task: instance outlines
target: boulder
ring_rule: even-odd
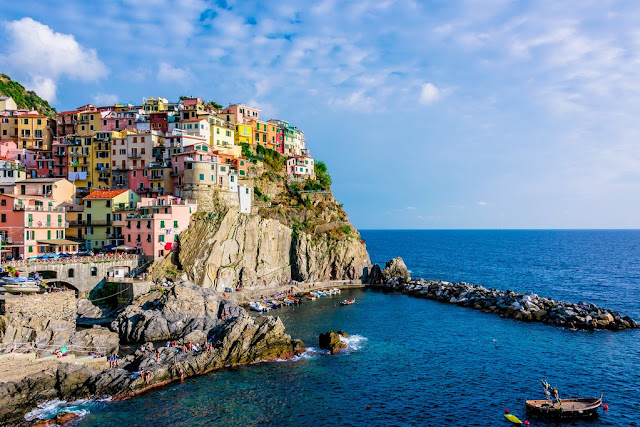
[[[341,340],[341,337],[348,337],[348,334],[343,331],[335,331],[331,330],[326,332],[319,335],[319,347],[323,349],[329,350],[331,354],[335,354],[341,350],[347,347],[346,343]]]
[[[61,426],[63,426],[68,423],[80,417],[77,413],[67,412],[61,412],[56,415],[55,419],[55,423]]]
[[[94,328],[90,329],[81,330],[74,333],[71,338],[69,344],[72,345],[71,350],[80,354],[85,354],[92,352],[99,355],[106,354],[111,354],[118,351],[119,347],[119,338],[118,334],[102,327],[94,326]]]
[[[376,263],[369,269],[368,274],[368,283],[371,284],[379,284],[383,279],[382,271],[379,265]]]
[[[225,319],[242,315],[246,312],[235,301],[225,300],[211,288],[204,288],[188,283],[175,285],[167,292],[156,291],[146,295],[124,309],[110,325],[112,330],[118,332],[121,339],[126,342],[142,342],[183,338],[194,331],[199,331],[205,335]]]
[[[598,320],[606,322],[606,324],[614,322],[614,318],[612,314],[607,312],[605,312],[598,316]]]
[[[93,304],[89,299],[79,298],[76,303],[76,309],[78,318],[88,318],[92,319],[101,318],[105,317],[109,310],[105,310]]]
[[[391,279],[397,279],[401,282],[407,282],[411,280],[411,278],[407,268],[402,258],[398,257],[392,259],[386,263],[385,268],[382,272],[382,277],[384,281],[388,281]]]

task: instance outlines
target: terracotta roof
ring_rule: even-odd
[[[194,122],[199,121],[206,120],[205,118],[202,118],[198,119],[190,119],[182,120],[182,122]]]
[[[30,118],[46,118],[46,116],[38,114],[22,114],[17,117],[22,118],[27,117]]]
[[[57,114],[76,114],[79,112],[76,110],[72,111],[66,111],[60,112]]]
[[[118,190],[97,190],[89,194],[88,196],[84,197],[84,199],[111,199],[129,190],[127,189],[122,189]]]

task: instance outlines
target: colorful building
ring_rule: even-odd
[[[83,224],[86,226],[84,232],[87,249],[100,248],[114,243],[109,241],[115,239],[113,230],[114,214],[125,209],[135,207],[136,203],[140,201],[140,196],[131,190],[95,190],[83,199],[84,207],[84,214],[85,218]]]
[[[232,123],[236,125],[245,123],[246,120],[259,120],[260,116],[260,110],[256,108],[251,107],[241,104],[233,104],[223,110],[222,115],[224,118],[226,115],[226,121]]]
[[[0,235],[4,243],[5,251],[2,257],[10,257],[14,259],[35,257],[48,253],[74,253],[78,251],[78,243],[65,240],[65,230],[67,226],[64,207],[56,207],[56,201],[50,198],[34,196],[9,194],[0,194]]]
[[[153,112],[166,111],[168,108],[168,101],[166,98],[158,97],[150,97],[148,98],[143,98],[143,107],[144,111],[148,113]]]
[[[311,179],[315,179],[314,159],[307,155],[296,155],[298,156],[293,156],[287,159],[286,164],[287,176],[290,178]]]
[[[124,219],[126,225],[123,231],[126,245],[139,248],[146,257],[151,260],[155,258],[164,256],[178,247],[180,233],[188,227],[191,215],[197,211],[197,203],[170,196],[162,196],[154,199],[143,198],[137,205],[137,212],[127,214]]]

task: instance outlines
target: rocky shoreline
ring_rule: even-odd
[[[623,316],[618,312],[598,307],[594,304],[583,302],[575,303],[556,301],[532,293],[528,294],[518,293],[511,290],[504,291],[466,283],[452,283],[444,281],[412,280],[402,259],[394,258],[386,264],[385,269],[381,270],[377,264],[372,267],[369,279],[369,287],[401,292],[414,296],[481,310],[485,313],[494,313],[504,318],[510,318],[526,322],[536,322],[573,329],[588,330],[609,330],[613,331],[638,328],[638,323],[628,316]]]
[[[156,344],[156,348],[123,355],[117,367],[106,367],[107,362],[88,364],[65,363],[62,358],[54,368],[27,376],[18,381],[0,382],[0,425],[30,425],[23,416],[38,404],[57,399],[66,401],[109,396],[115,399],[127,398],[181,379],[227,367],[277,359],[288,359],[305,351],[304,344],[286,334],[281,320],[270,316],[253,318],[234,302],[224,300],[209,289],[204,289],[184,282],[165,293],[151,294],[131,305],[113,321],[112,329],[117,330],[122,342],[138,342],[142,339],[170,341],[170,346]],[[46,420],[41,425],[54,422]],[[199,345],[191,348],[190,343]],[[210,345],[204,345],[205,339]]]

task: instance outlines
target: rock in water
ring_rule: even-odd
[[[335,331],[331,330],[324,333],[319,334],[319,347],[323,349],[329,350],[331,354],[335,354],[348,346],[341,339],[341,337],[348,337],[348,334],[343,331]]]
[[[385,282],[391,279],[397,279],[404,283],[409,282],[411,278],[407,268],[402,258],[400,257],[391,259],[388,263],[387,261],[385,268],[382,272],[382,277]]]

